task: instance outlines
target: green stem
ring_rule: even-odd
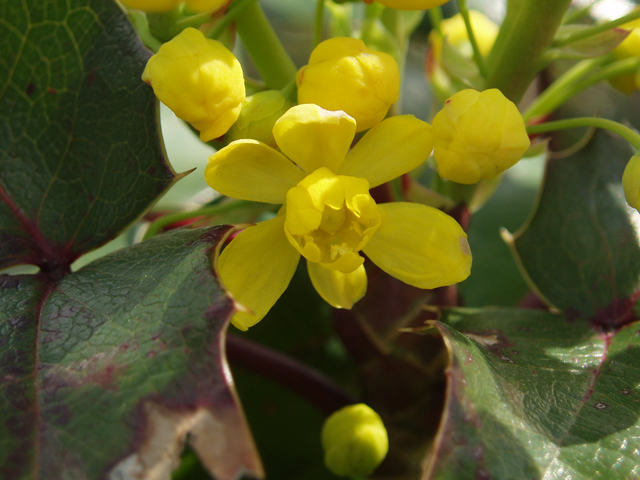
[[[175,23],[174,28],[175,35],[179,34],[183,30],[190,27],[197,29],[205,23],[211,21],[212,17],[212,12],[206,12],[198,14],[188,16],[179,20]]]
[[[545,100],[543,105],[539,106],[534,105],[522,116],[527,120],[535,116],[544,115],[553,111],[584,90],[605,80],[623,75],[637,72],[640,68],[640,58],[634,57],[614,62],[606,66],[593,75],[573,85],[566,88],[560,89],[549,98]]]
[[[528,126],[527,133],[532,134],[542,133],[552,131],[580,127],[595,127],[609,130],[621,136],[637,149],[640,149],[640,135],[632,129],[612,120],[595,117],[579,117],[570,119],[549,122]]]
[[[439,6],[428,10],[429,17],[431,24],[431,28],[437,32],[442,36],[441,24],[443,16],[442,14],[442,10]]]
[[[266,84],[272,89],[281,89],[295,79],[297,68],[280,42],[259,3],[254,2],[246,7],[242,15],[237,18],[236,23],[237,32]]]
[[[213,39],[217,39],[227,27],[233,23],[244,11],[247,7],[254,3],[257,3],[258,0],[236,0],[231,5],[225,14],[216,24],[209,33],[209,37]]]
[[[254,203],[243,200],[233,200],[223,204],[218,203],[206,206],[194,211],[184,212],[177,212],[165,215],[157,219],[150,224],[143,238],[143,241],[156,235],[164,229],[165,227],[174,223],[203,216],[210,216],[228,212]]]
[[[539,60],[552,42],[556,32],[572,0],[510,0],[508,4],[507,13],[497,38],[487,60],[488,73],[487,88],[497,88],[508,98],[515,103],[519,103],[534,77],[546,65]]]
[[[314,48],[323,40],[325,0],[316,0],[315,20],[314,27]]]
[[[588,14],[592,7],[597,3],[602,0],[593,0],[590,4],[584,7],[573,12],[567,14],[563,20],[562,24],[565,25],[570,24],[575,22],[583,17]]]
[[[561,35],[558,36],[553,42],[552,47],[561,47],[574,42],[588,38],[612,29],[626,23],[640,18],[640,8],[639,10],[635,10],[615,20],[610,21],[597,25],[592,26],[573,32]]]
[[[480,51],[471,23],[466,0],[458,0],[459,10],[465,24],[469,40],[473,50],[473,56],[479,70],[479,72],[483,79],[486,80],[488,76],[487,66],[485,60]]]
[[[564,92],[569,89],[582,78],[606,62],[610,62],[610,58],[604,57],[600,57],[593,59],[588,59],[577,63],[558,78],[541,94],[532,102],[523,116],[525,120],[551,112],[558,106],[556,98]]]
[[[153,35],[150,30],[148,20],[145,14],[138,10],[130,10],[128,13],[129,17],[142,41],[145,46],[146,46],[156,54],[163,43]]]

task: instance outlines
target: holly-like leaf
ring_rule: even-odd
[[[43,2],[36,0],[9,0],[0,3],[0,200],[0,268],[29,262],[49,271],[59,265],[68,266],[80,255],[107,242],[141,216],[177,178],[165,157],[159,134],[157,102],[151,89],[139,79],[150,53],[141,44],[123,11],[112,0],[55,0]]]
[[[565,312],[568,316],[588,318],[608,327],[620,325],[631,319],[631,311],[640,287],[640,248],[638,240],[639,213],[626,204],[621,183],[622,172],[632,154],[626,142],[600,130],[586,147],[569,157],[549,161],[543,190],[535,214],[524,228],[512,238],[506,235],[516,257],[536,293],[549,304]]]
[[[261,465],[233,388],[224,353],[225,333],[233,306],[215,279],[210,255],[230,231],[230,226],[207,229],[175,231],[119,251],[98,260],[54,283],[45,276],[0,277],[0,434],[0,470],[3,479],[64,479],[132,478],[145,479],[167,478],[177,465],[186,438],[210,472],[222,480],[237,479],[241,471],[261,478]]]
[[[422,479],[521,479],[570,478],[576,480],[599,478],[637,478],[640,474],[640,372],[636,364],[640,351],[640,323],[630,324],[613,335],[598,334],[583,322],[569,321],[564,317],[541,311],[509,309],[459,309],[444,311],[440,322],[432,322],[443,337],[449,351],[449,366],[446,372],[448,383],[444,415]]]

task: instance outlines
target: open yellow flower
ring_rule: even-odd
[[[273,134],[281,153],[256,140],[240,140],[233,142],[210,157],[205,172],[206,183],[222,194],[240,199],[283,205],[277,217],[245,229],[223,250],[218,262],[218,272],[222,283],[244,310],[240,309],[231,321],[238,329],[245,330],[260,321],[284,291],[291,280],[301,255],[305,257],[311,281],[322,298],[336,308],[350,308],[365,294],[367,282],[361,251],[383,270],[404,282],[422,288],[434,288],[459,282],[470,274],[471,257],[465,233],[455,220],[438,210],[424,205],[408,203],[391,203],[376,205],[368,190],[415,168],[427,158],[433,147],[432,126],[409,115],[388,118],[374,127],[349,152],[356,130],[356,121],[342,111],[328,111],[310,103],[290,108],[275,124]]]

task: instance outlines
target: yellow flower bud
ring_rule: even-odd
[[[208,141],[225,134],[238,117],[246,94],[242,69],[239,62],[227,48],[218,41],[205,38],[201,32],[193,28],[187,28],[160,48],[157,54],[150,58],[141,78],[153,87],[156,96],[180,118],[188,122],[199,131],[201,140]]]
[[[492,179],[519,161],[530,145],[524,121],[516,106],[497,89],[492,89],[481,92],[468,89],[457,93],[447,100],[444,107],[433,119],[433,130],[435,138],[434,156],[441,177],[465,184],[472,184],[484,179]]]
[[[181,0],[120,0],[123,5],[130,9],[138,9],[146,12],[161,13],[176,9],[181,2]]]
[[[391,8],[402,10],[424,10],[440,6],[447,2],[449,0],[376,0],[381,4]]]
[[[442,35],[450,45],[458,49],[462,54],[468,58],[473,57],[473,51],[462,15],[458,13],[452,17],[441,22],[441,27]],[[476,41],[481,54],[486,57],[489,53],[494,43],[499,31],[499,27],[482,13],[475,10],[470,10],[469,15],[471,24]],[[436,30],[432,30],[429,35],[429,42],[432,53],[437,62],[441,64],[442,40],[440,35]]]
[[[362,40],[343,37],[335,37],[319,44],[311,54],[309,64],[301,69],[297,74],[298,100],[299,104],[314,104],[331,111],[344,111],[356,120],[357,131],[362,131],[370,128],[383,120],[390,106],[399,99],[400,77],[397,63],[390,55],[368,49]]]
[[[214,10],[217,10],[221,7],[230,2],[230,0],[186,0],[186,4],[189,8],[191,10],[197,13],[201,13]]]
[[[382,462],[388,451],[388,439],[386,430],[382,421],[378,414],[365,404],[358,404],[345,407],[331,415],[324,424],[322,431],[322,442],[325,453],[325,466],[335,474],[341,476],[358,475],[369,475]]]
[[[614,49],[613,53],[618,60],[640,56],[640,18],[624,24],[618,28],[630,30],[629,35]],[[610,84],[624,93],[629,94],[640,88],[639,75],[633,74],[625,74],[609,79]]]
[[[625,197],[629,205],[638,210],[640,206],[640,155],[636,153],[630,160],[625,168],[622,178],[622,181]]]
[[[226,138],[229,142],[241,139],[254,139],[266,144],[273,148],[277,147],[272,130],[275,123],[288,109],[292,107],[292,103],[285,98],[280,91],[274,90],[271,90],[257,93],[245,99],[240,115],[235,123],[228,132]]]

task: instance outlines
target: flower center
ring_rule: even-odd
[[[369,193],[369,182],[362,178],[336,175],[329,169],[321,167],[306,177],[298,185],[287,192],[286,201],[286,209],[285,232],[290,242],[307,260],[320,263],[327,268],[349,273],[358,268],[364,260],[358,252],[366,245],[379,226],[381,219],[375,202]]]

